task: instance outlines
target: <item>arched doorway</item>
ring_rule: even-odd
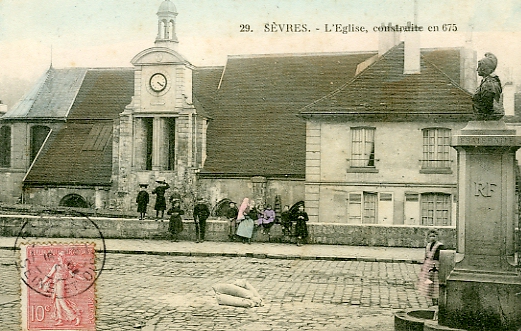
[[[60,206],[69,207],[85,208],[89,208],[89,204],[87,202],[81,195],[75,194],[71,194],[64,196],[61,200],[59,204]]]

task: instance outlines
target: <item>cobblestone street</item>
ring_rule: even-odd
[[[97,330],[135,330],[137,326],[143,326],[143,330],[380,330],[393,330],[393,312],[405,308],[427,307],[427,300],[417,295],[414,285],[420,266],[416,264],[406,263],[298,259],[294,260],[215,256],[167,256],[119,254],[109,253],[107,257],[105,267],[97,283],[98,314],[97,319]],[[257,288],[266,303],[263,307],[245,309],[217,305],[212,288],[214,283],[230,283],[241,278],[246,279]],[[3,282],[2,296],[17,296],[19,278],[14,263],[16,254],[12,251],[0,250],[1,274]],[[0,306],[1,330],[18,330],[20,318],[20,307],[19,300]]]

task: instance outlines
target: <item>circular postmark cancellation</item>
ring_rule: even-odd
[[[22,253],[16,264],[21,276],[22,282],[31,289],[45,296],[52,296],[49,286],[40,286],[42,281],[47,275],[48,268],[59,262],[66,264],[73,275],[78,276],[77,280],[83,280],[82,284],[77,283],[71,287],[67,295],[69,297],[77,295],[89,289],[101,275],[105,264],[106,256],[106,249],[105,240],[99,226],[86,214],[75,211],[78,216],[62,217],[61,222],[71,229],[76,229],[75,238],[63,238],[51,240],[47,237],[43,243],[40,237],[30,236],[30,228],[40,227],[40,233],[48,233],[46,227],[50,228],[57,225],[46,219],[43,215],[33,218],[26,218],[23,222],[14,245],[14,250],[22,249]],[[87,231],[94,235],[89,238],[82,238],[81,234]]]
[[[21,279],[22,323],[28,330],[53,327],[70,329],[95,330],[95,313],[96,307],[95,284],[104,269],[106,254],[105,240],[101,231],[97,224],[85,214],[79,213],[77,217],[62,217],[42,216],[26,219],[23,223],[15,242],[15,250],[20,252],[17,265]],[[50,233],[44,228],[59,226],[75,229],[75,238],[66,238],[54,239],[34,237],[34,233]],[[82,233],[89,234],[90,238],[81,238]]]

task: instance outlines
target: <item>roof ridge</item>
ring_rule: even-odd
[[[89,69],[85,69],[82,74],[81,77],[78,77],[78,80],[81,79],[81,84],[79,84],[79,86],[76,90],[73,97],[72,96],[71,101],[69,105],[65,114],[65,118],[68,119],[73,106],[74,106],[76,99],[85,81],[85,78]]]
[[[420,56],[426,64],[431,66],[437,71],[447,78],[448,78],[451,83],[457,88],[461,90],[467,94],[471,95],[473,93],[471,93],[465,89],[457,82],[448,75],[441,69],[436,65],[430,61],[426,59],[423,55],[420,54]]]
[[[337,89],[305,106],[298,111],[301,112],[309,108],[310,108],[319,102],[326,99],[339,93],[349,85],[350,85],[361,76],[365,73],[372,67],[388,56],[389,53],[395,49],[405,43],[402,41],[390,49],[379,57],[378,59],[368,66],[362,71],[357,75],[355,75],[352,79],[338,87]]]
[[[347,55],[368,54],[377,53],[377,50],[368,50],[366,51],[346,51],[340,52],[342,51],[336,52],[314,52],[292,53],[278,53],[244,54],[228,55],[228,59],[243,58],[267,58],[284,57],[288,57],[303,56],[301,57],[310,56],[330,56]]]

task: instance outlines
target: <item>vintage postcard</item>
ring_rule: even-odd
[[[517,274],[521,251],[518,213],[521,118],[521,1],[377,0],[88,0],[0,0],[0,279],[0,331],[5,330],[394,330],[394,320],[413,311],[435,322],[439,311],[459,311],[457,293],[472,293],[482,311],[463,316],[451,313],[439,316],[444,327],[479,327],[496,323],[512,329],[521,325],[521,282]],[[472,280],[477,287],[447,293],[446,288],[461,286],[458,279]],[[486,288],[481,278],[491,273],[496,287]]]

